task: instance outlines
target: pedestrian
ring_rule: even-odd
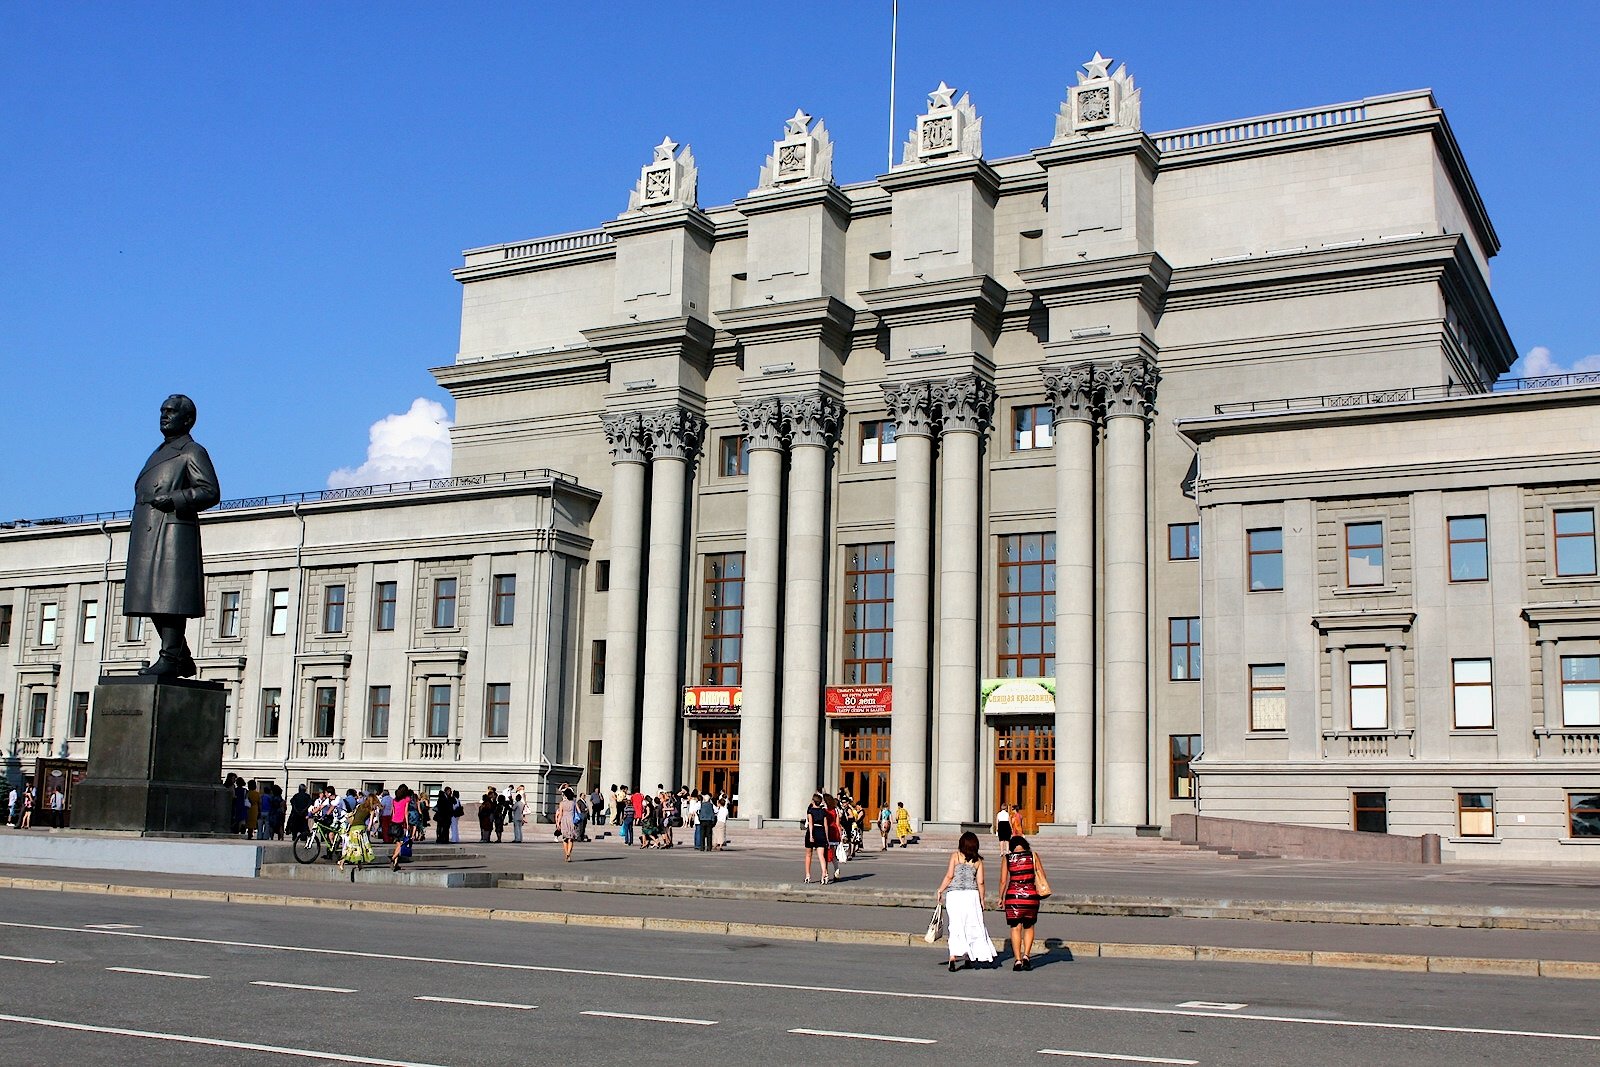
[[[1002,803],[995,814],[994,827],[999,846],[1003,855],[1009,851],[1009,844],[1012,834],[1012,824],[1008,807]]]
[[[397,873],[403,850],[410,844],[411,838],[412,793],[404,783],[397,787],[391,801],[391,828],[395,835],[394,847],[390,859],[391,870]]]
[[[337,866],[341,870],[346,862],[357,864],[371,863],[373,857],[373,850],[370,836],[372,827],[376,825],[376,815],[379,808],[378,797],[370,792],[365,798],[359,801],[350,816],[345,833],[345,838]]]
[[[895,817],[895,830],[898,842],[903,849],[908,846],[912,831],[910,812],[904,806],[904,802],[897,802]]]
[[[269,786],[261,790],[260,803],[260,811],[257,825],[256,840],[270,840],[272,836],[272,831],[276,798]]]
[[[588,799],[590,822],[597,826],[605,824],[605,798],[596,783]]]
[[[510,814],[514,843],[523,843],[523,828],[526,811],[526,800],[524,787],[518,786],[513,794]]]
[[[828,865],[832,867],[832,881],[839,880],[839,859],[842,830],[838,800],[832,795],[824,792],[823,799],[827,813],[826,820],[827,846],[825,856]],[[824,877],[824,883],[829,881],[829,877]],[[826,866],[823,873],[827,874]]]
[[[713,835],[713,849],[720,851],[726,849],[727,839],[727,826],[730,815],[730,808],[729,799],[726,793],[720,793],[717,798],[715,806],[715,819]]]
[[[586,800],[568,787],[568,791],[576,804],[573,816],[573,822],[579,842],[588,842],[587,829],[588,822]]]
[[[459,791],[452,789],[450,813],[450,842],[457,845],[460,841],[460,820],[465,814],[464,806],[461,801]]]
[[[575,795],[569,787],[563,786],[561,792],[561,799],[555,812],[556,834],[561,839],[565,862],[571,862],[574,842],[578,839],[577,817],[579,813],[579,803]]]
[[[492,815],[494,830],[496,838],[496,843],[502,843],[505,826],[510,812],[510,804],[509,797],[496,791],[495,794]]]
[[[380,838],[382,842],[389,843],[393,840],[394,828],[394,798],[388,789],[384,787],[381,791],[379,798],[379,814]]]
[[[712,851],[714,830],[718,826],[716,805],[710,793],[706,792],[701,797],[697,813],[697,827],[700,851]]]
[[[1031,970],[1031,953],[1041,898],[1037,880],[1043,869],[1026,838],[1019,834],[1009,838],[1003,864],[999,894],[1010,936],[1014,960],[1013,970]]]
[[[804,815],[805,882],[810,884],[813,880],[811,876],[813,856],[819,861],[821,868],[821,883],[826,886],[829,882],[827,855],[827,825],[828,813],[821,793],[814,793]]]
[[[635,825],[635,810],[627,786],[623,785],[618,789],[616,794],[617,798],[616,803],[620,821],[622,842],[626,847],[632,845]]]
[[[246,831],[244,835],[247,839],[252,839],[257,836],[261,807],[261,793],[256,780],[249,780],[247,794]]]
[[[51,813],[50,818],[52,827],[59,829],[65,826],[65,815],[64,790],[54,789],[49,792],[48,805]]]
[[[892,817],[892,813],[885,802],[878,815],[877,821],[881,839],[880,851],[886,851],[890,845],[889,840]]]
[[[436,843],[447,843],[450,839],[450,830],[453,819],[453,793],[450,787],[442,786],[435,802],[433,814],[436,829],[435,836]]]
[[[18,829],[30,829],[35,800],[33,790],[31,786],[24,789],[21,814]]]
[[[289,817],[287,823],[288,833],[295,839],[309,834],[309,820],[308,816],[313,804],[313,800],[306,784],[302,783],[289,802]]]
[[[284,794],[283,788],[275,783],[272,783],[271,788],[274,800],[273,808],[272,833],[275,840],[285,840],[285,833],[287,817],[287,805]]]
[[[944,905],[948,929],[948,971],[966,969],[975,963],[992,963],[995,958],[994,947],[985,927],[983,918],[985,883],[983,862],[979,850],[979,841],[975,833],[967,831],[961,834],[956,851],[951,854],[945,875],[938,889],[938,895]]]
[[[480,839],[482,843],[490,843],[493,830],[495,809],[497,805],[497,792],[491,785],[483,795],[477,809],[477,819],[480,831]]]
[[[233,798],[231,824],[233,833],[237,835],[244,832],[248,815],[249,805],[246,787],[243,779],[235,779],[233,790]]]

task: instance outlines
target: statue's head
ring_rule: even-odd
[[[168,437],[178,436],[187,433],[195,424],[197,417],[197,409],[192,400],[183,394],[173,394],[164,400],[160,409],[160,426],[164,435]]]

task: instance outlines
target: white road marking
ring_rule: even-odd
[[[1341,1028],[1577,1041],[1600,1043],[1600,1034],[1567,1032],[1533,1031],[1364,1020],[1347,1020],[1259,1014],[1244,1014],[1155,1007],[1040,1000],[764,982],[602,970],[374,952],[313,946],[286,945],[119,931],[86,930],[79,927],[0,921],[0,927],[77,934],[88,934],[177,943],[288,952],[343,958],[467,967],[517,972],[597,977],[676,984],[807,993],[839,994],[843,996],[1014,1007],[1037,1007],[1117,1014],[1222,1019]]]
[[[141,929],[141,926],[133,924],[110,923],[106,924],[86,924],[83,928],[94,930],[126,930]]]
[[[1177,1007],[1181,1008],[1202,1009],[1217,1011],[1237,1011],[1249,1006],[1245,1003],[1196,1001],[1180,1002]]]
[[[0,1022],[6,1022],[79,1032],[103,1034],[283,1055],[318,1060],[367,1065],[375,1067],[440,1067],[436,1065],[375,1058],[331,1052],[200,1037],[196,1036],[82,1024],[56,1020],[0,1014]]]
[[[341,987],[332,987],[260,980],[251,982],[252,985],[265,987],[309,991],[347,994],[356,993],[357,989]]]
[[[106,967],[107,971],[140,975],[195,980],[209,980],[210,976],[206,975],[126,967]]]
[[[838,1031],[801,1028],[797,1028],[787,1031],[792,1034],[811,1036],[843,1038],[882,1042],[924,1045],[929,1045],[937,1043],[935,1039],[918,1038]]]
[[[1131,1062],[1168,1065],[1186,1065],[1186,1067],[1194,1067],[1200,1061],[1188,1059],[1149,1057],[1135,1055],[1052,1049],[1040,1049],[1039,1054],[1046,1055],[1108,1061]]]
[[[60,962],[58,960],[18,956],[0,955],[0,961],[52,965]]]
[[[519,1010],[535,1010],[537,1005],[487,1001],[435,996],[415,996],[413,999],[418,1001],[469,1006],[500,1008]]]
[[[719,1025],[716,1020],[697,1019],[592,1010],[580,1011],[580,1015],[628,1020],[659,1022],[701,1026],[710,1026]]]

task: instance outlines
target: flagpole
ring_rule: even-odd
[[[887,156],[887,167],[892,168],[894,164],[895,124],[895,94],[898,16],[898,0],[891,0],[891,49],[889,103],[889,122]]]

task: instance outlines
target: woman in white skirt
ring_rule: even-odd
[[[948,970],[968,969],[974,963],[992,963],[996,955],[992,941],[986,929],[983,917],[985,886],[983,862],[979,852],[979,840],[973,832],[964,832],[959,839],[957,850],[951,854],[946,873],[938,891],[944,905],[948,928]]]

